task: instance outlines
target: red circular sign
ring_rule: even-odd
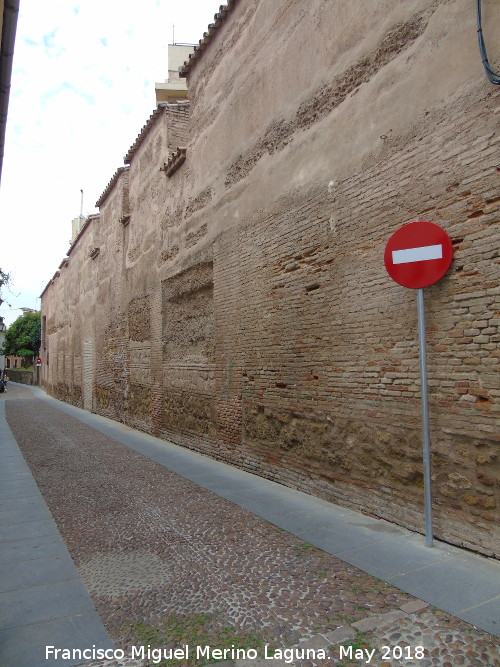
[[[393,280],[403,286],[416,289],[429,286],[439,281],[446,273],[451,263],[453,254],[452,242],[446,231],[434,223],[426,221],[415,221],[402,226],[393,234],[387,243],[384,255],[384,261],[387,271]]]

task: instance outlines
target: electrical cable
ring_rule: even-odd
[[[479,47],[482,63],[488,78],[494,85],[500,85],[500,74],[496,73],[491,67],[488,60],[482,29],[481,4],[481,0],[476,0],[477,16],[477,28]]]

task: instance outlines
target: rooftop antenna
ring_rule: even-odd
[[[176,25],[172,24],[172,44],[175,45],[175,26]]]
[[[83,217],[83,189],[80,190],[81,194],[81,202],[80,213],[80,217]]]

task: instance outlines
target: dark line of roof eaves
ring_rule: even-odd
[[[115,172],[105,189],[97,201],[95,205],[96,207],[100,207],[107,197],[116,183],[121,173],[128,171],[129,167],[125,166],[126,167],[119,167]]]
[[[220,5],[219,12],[214,15],[214,23],[208,25],[208,31],[204,33],[202,39],[199,40],[199,44],[195,47],[193,53],[189,55],[189,60],[185,62],[179,71],[179,76],[184,78],[188,76],[205,49],[212,40],[216,33],[236,4],[238,0],[228,0],[227,5]]]

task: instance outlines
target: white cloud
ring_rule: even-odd
[[[0,267],[14,274],[14,295],[5,295],[13,306],[39,307],[37,296],[56,270],[67,250],[71,231],[71,219],[80,213],[80,189],[84,189],[84,214],[93,212],[95,203],[155,107],[154,83],[168,77],[167,46],[172,40],[174,24],[176,42],[197,43],[221,5],[219,0],[144,0],[140,3],[127,3],[122,0],[46,0],[22,0],[18,22],[4,161],[0,191]],[[9,323],[12,319],[4,303],[0,311]]]

